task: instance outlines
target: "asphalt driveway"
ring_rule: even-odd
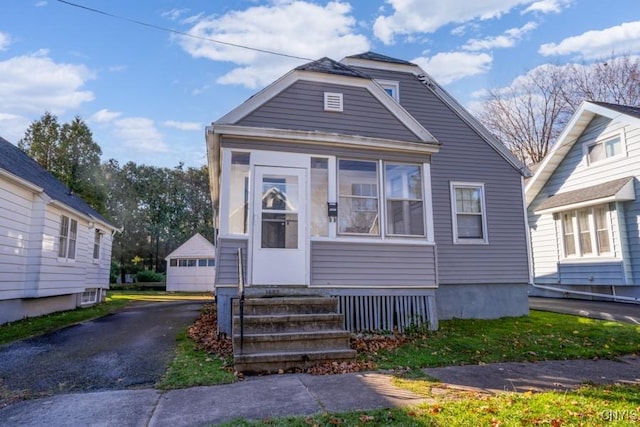
[[[117,313],[70,327],[42,336],[0,346],[0,392],[32,397],[60,393],[145,388],[152,387],[163,375],[175,349],[177,334],[197,318],[204,301],[137,303]]]

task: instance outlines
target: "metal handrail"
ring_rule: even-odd
[[[242,248],[238,248],[237,252],[238,260],[238,280],[239,284],[238,288],[239,302],[240,331],[240,354],[244,353],[243,352],[244,330],[244,301],[245,297],[244,288],[245,284],[244,277],[244,266],[242,252]]]

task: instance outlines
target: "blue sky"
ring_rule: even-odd
[[[17,144],[31,122],[50,110],[64,123],[78,115],[86,121],[103,151],[102,160],[133,161],[150,165],[172,167],[182,162],[191,167],[205,164],[204,127],[295,66],[308,61],[220,44],[209,39],[310,59],[327,56],[336,59],[370,50],[419,64],[464,105],[473,110],[486,90],[506,87],[529,70],[545,64],[585,63],[619,54],[640,55],[640,6],[637,0],[359,0],[346,1],[242,0],[228,1],[166,0],[68,0],[85,9],[56,0],[2,0],[0,19],[0,136]],[[116,17],[86,10],[92,8]]]

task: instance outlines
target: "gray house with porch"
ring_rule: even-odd
[[[413,323],[426,323],[434,330],[442,318],[494,318],[528,314],[527,288],[529,273],[522,178],[528,173],[525,167],[422,69],[413,63],[369,52],[344,58],[339,62],[326,58],[297,67],[206,128],[212,197],[218,229],[216,286],[220,333],[232,333],[231,305],[242,281],[249,296],[322,295],[334,297],[348,330],[402,329]]]

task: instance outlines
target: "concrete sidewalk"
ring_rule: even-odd
[[[244,381],[228,385],[201,387],[163,392],[155,390],[130,390],[61,395],[17,403],[0,410],[0,424],[9,427],[32,427],[46,425],[51,427],[82,426],[113,426],[188,427],[213,425],[239,418],[259,420],[271,417],[309,415],[318,413],[396,407],[423,403],[429,400],[392,385],[390,375],[370,372],[366,373],[323,376],[297,374],[249,377]],[[565,390],[576,387],[586,382],[597,383],[625,383],[640,384],[640,357],[628,356],[616,361],[602,360],[553,361],[532,363],[506,363],[424,369],[425,373],[442,381],[442,388],[470,389],[482,392]]]

